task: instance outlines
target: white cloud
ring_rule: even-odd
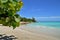
[[[37,18],[60,18],[60,16],[51,16],[49,17],[34,17]]]

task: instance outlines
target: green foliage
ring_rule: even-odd
[[[35,18],[32,18],[32,21],[35,22],[36,22]]]
[[[12,25],[13,28],[17,28],[15,27],[19,26],[20,20],[20,16],[17,14],[15,13],[18,12],[20,10],[23,4],[22,1],[16,0],[0,0],[0,24],[4,24],[2,25],[11,27]]]
[[[21,17],[20,19],[22,20],[19,21],[28,22],[36,22],[35,18],[30,19],[30,18]]]

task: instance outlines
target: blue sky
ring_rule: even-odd
[[[37,21],[60,21],[60,0],[22,0],[24,5],[23,6],[20,12],[18,13],[23,17],[25,17],[30,18],[35,17]]]

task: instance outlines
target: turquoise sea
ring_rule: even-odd
[[[26,25],[21,28],[22,29],[27,31],[30,32],[38,34],[42,34],[47,35],[53,37],[58,39],[56,40],[60,40],[60,21],[41,21],[39,22],[31,23]]]
[[[41,22],[37,22],[33,23],[27,25],[35,27],[41,26],[52,27],[56,28],[60,28],[60,21],[39,21]]]

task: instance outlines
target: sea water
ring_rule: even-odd
[[[41,21],[39,22],[31,23],[24,26],[22,29],[33,33],[42,34],[48,35],[56,38],[60,40],[60,21]]]
[[[56,28],[60,28],[60,21],[39,21],[41,22],[37,22],[33,23],[27,25],[35,27],[39,26],[43,26]]]

